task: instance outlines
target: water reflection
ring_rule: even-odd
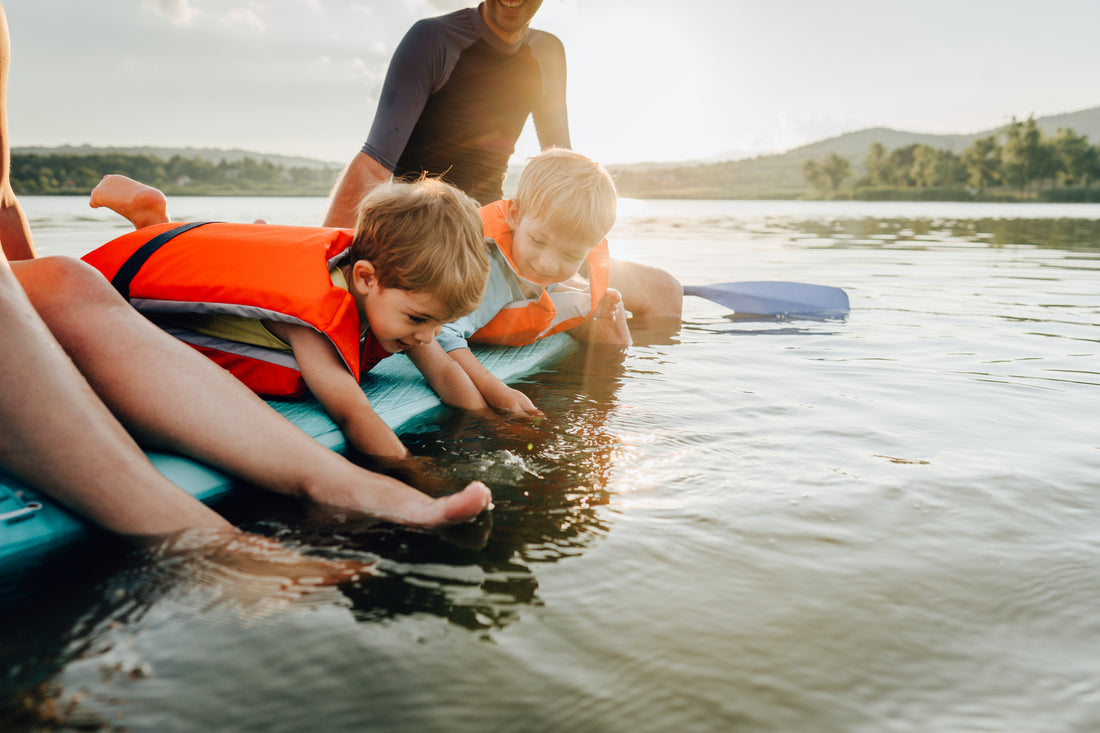
[[[956,243],[974,243],[992,247],[1023,246],[1064,250],[1094,250],[1100,248],[1100,220],[1064,218],[1041,219],[1033,218],[881,218],[864,217],[821,219],[771,218],[762,226],[749,227],[753,233],[759,235],[792,232],[809,235],[816,240],[823,240],[835,248],[871,247],[876,248],[937,249]]]
[[[235,628],[254,627],[280,619],[289,611],[302,611],[347,603],[334,586],[298,585],[294,577],[279,575],[279,566],[290,568],[282,552],[273,553],[267,566],[260,551],[247,571],[237,562],[225,562],[223,538],[204,542],[187,532],[142,550],[106,533],[27,560],[19,569],[9,569],[0,584],[0,605],[4,610],[5,633],[0,638],[0,730],[88,730],[113,729],[87,705],[96,706],[84,685],[69,690],[60,680],[65,669],[85,668],[84,684],[92,684],[100,701],[113,690],[154,675],[147,656],[154,651],[135,641],[145,631],[172,624],[172,619],[198,617],[206,627],[219,624]]]
[[[494,490],[494,508],[483,545],[469,546],[472,527],[456,540],[455,530],[413,538],[410,530],[396,529],[350,539],[383,558],[379,565],[385,577],[367,579],[346,590],[358,616],[366,620],[416,613],[432,613],[470,630],[500,629],[519,619],[525,607],[541,605],[535,566],[582,553],[611,529],[596,507],[609,503],[607,486],[620,444],[604,427],[623,373],[621,351],[598,349],[590,352],[579,351],[555,369],[522,386],[547,416],[538,420],[452,414],[427,416],[404,437],[414,454],[432,456],[454,486],[476,478],[488,481]]]
[[[520,618],[525,608],[541,605],[535,567],[580,554],[611,530],[605,515],[597,510],[611,500],[607,487],[622,444],[605,426],[624,375],[622,350],[598,346],[590,350],[576,350],[552,371],[540,374],[520,386],[546,414],[536,419],[483,414],[474,416],[440,408],[403,427],[402,437],[414,455],[426,457],[438,485],[422,486],[429,493],[481,479],[494,491],[494,511],[471,524],[430,531],[318,512],[304,520],[298,503],[258,492],[238,492],[221,510],[243,527],[319,550],[363,552],[377,558],[374,574],[340,587],[358,621],[370,622],[428,613],[475,632],[502,629]],[[646,338],[671,339],[668,323],[661,323],[644,332]],[[406,478],[398,468],[380,466],[363,456],[350,456],[360,464]]]
[[[790,316],[763,316],[748,314],[728,313],[716,318],[702,319],[684,319],[683,330],[690,333],[704,333],[726,335],[751,336],[766,335],[764,336],[817,335],[835,335],[840,332],[832,330],[828,326],[840,326],[848,320],[847,314],[821,317],[804,315]],[[725,327],[731,325],[738,326],[734,328]]]
[[[5,573],[0,589],[0,605],[4,610],[5,633],[0,636],[0,668],[5,673],[0,681],[0,709],[18,691],[40,683],[87,649],[94,634],[89,632],[102,626],[102,621],[110,615],[115,604],[106,604],[101,585],[105,577],[125,577],[128,568],[127,549],[104,538],[104,542],[80,542],[64,552],[43,556],[36,562]]]
[[[799,237],[804,245],[840,248],[871,247],[926,249],[965,243],[999,247],[1023,245],[1047,249],[1086,250],[1100,249],[1100,220],[1097,207],[1012,204],[984,205],[942,203],[930,206],[911,203],[823,202],[659,202],[649,201],[635,214],[620,217],[613,231],[612,243],[652,236],[697,240],[717,239],[748,241],[800,234],[809,236],[809,241]]]

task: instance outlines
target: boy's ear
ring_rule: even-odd
[[[512,201],[507,211],[505,219],[506,223],[510,230],[514,231],[517,229],[522,217],[520,213],[519,208],[515,201]]]
[[[377,280],[375,268],[369,260],[362,259],[354,262],[351,269],[351,275],[349,286],[361,292],[365,292],[378,281]]]

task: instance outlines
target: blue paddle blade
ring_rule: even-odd
[[[684,286],[684,294],[705,298],[743,314],[774,316],[838,316],[850,312],[849,299],[844,290],[836,287],[794,282],[768,281],[722,283],[700,286]]]

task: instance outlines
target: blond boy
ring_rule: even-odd
[[[350,446],[367,454],[398,459],[409,456],[405,446],[373,410],[358,378],[383,357],[431,342],[444,324],[473,310],[479,303],[490,268],[476,205],[468,196],[441,181],[428,179],[379,187],[363,200],[354,234],[340,229],[243,224],[168,225],[163,193],[121,176],[108,176],[92,194],[91,205],[111,208],[142,227],[86,255],[84,259],[102,271],[137,307],[165,328],[220,363],[257,392],[268,397],[287,397],[309,390],[343,432]],[[479,396],[468,383],[454,382],[444,365],[437,376],[453,405],[479,407]],[[449,373],[464,377],[457,365]]]
[[[451,365],[457,363],[489,407],[499,410],[538,414],[538,410],[524,394],[504,384],[480,364],[469,348],[469,342],[522,345],[563,330],[580,339],[627,346],[632,343],[620,294],[608,286],[608,255],[605,237],[616,220],[617,194],[612,178],[603,167],[582,154],[566,149],[549,149],[529,161],[522,174],[515,199],[501,201],[480,209],[486,236],[494,240],[489,280],[482,304],[470,314],[444,326],[436,341],[406,352],[445,401],[456,403],[457,399],[447,396],[456,389]]]

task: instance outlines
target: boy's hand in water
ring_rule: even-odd
[[[502,382],[498,383],[491,388],[484,390],[483,395],[490,407],[499,412],[526,415],[540,416],[544,414],[533,403],[529,397],[519,390],[509,387]]]

